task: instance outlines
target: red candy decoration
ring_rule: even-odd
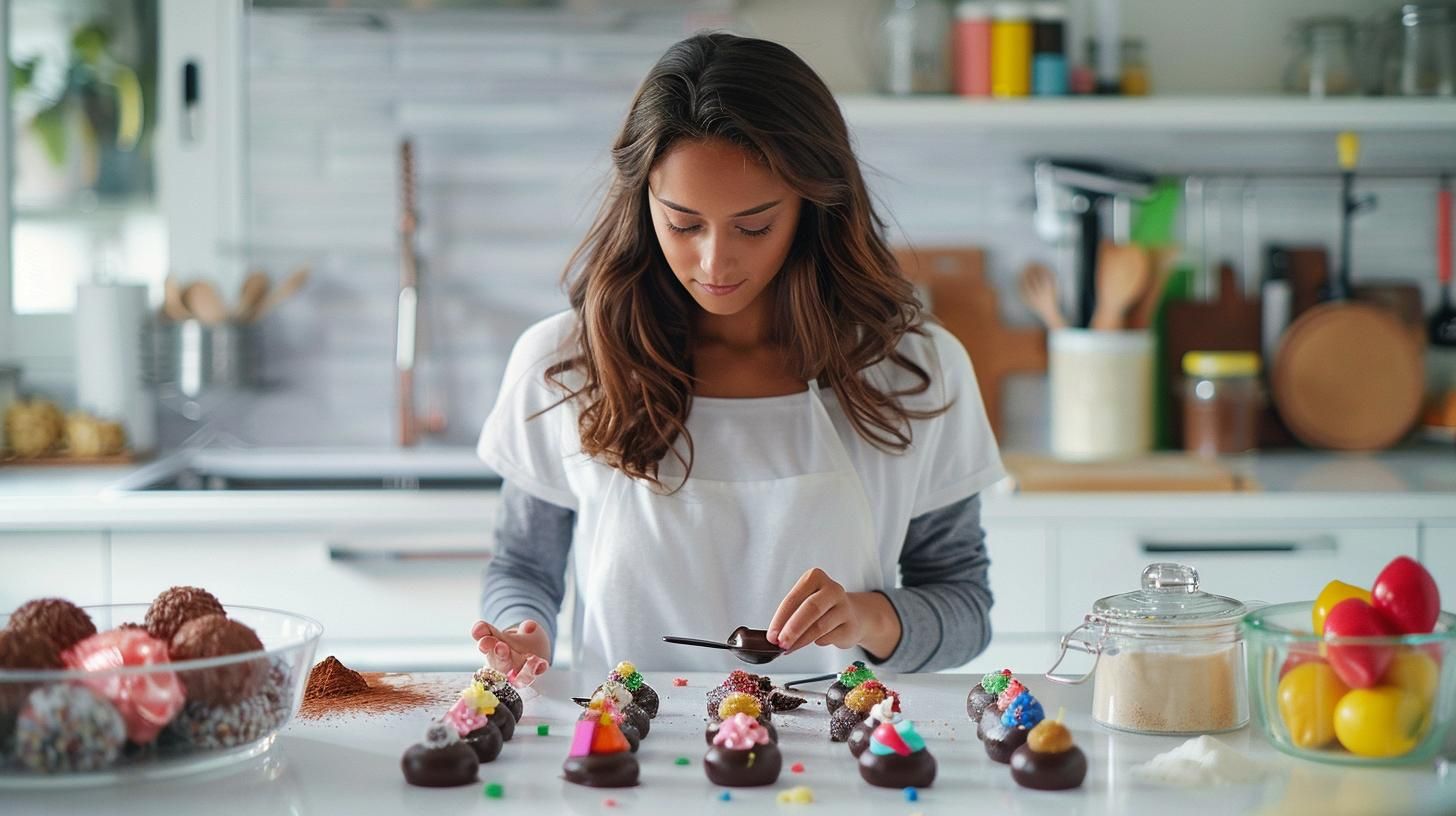
[[[1352,688],[1371,688],[1378,683],[1393,659],[1395,650],[1393,646],[1375,645],[1327,644],[1327,661],[1343,683]],[[1374,607],[1358,598],[1349,598],[1335,605],[1326,616],[1324,636],[1328,639],[1344,638],[1380,637],[1392,635],[1390,625]]]
[[[675,687],[685,687],[689,684],[687,678],[679,677],[675,677],[672,682]]]
[[[1420,564],[1407,556],[1400,556],[1391,561],[1378,575],[1371,588],[1372,604],[1398,634],[1424,634],[1432,632],[1440,612],[1439,590],[1433,576]]]
[[[185,701],[185,690],[174,672],[158,670],[141,674],[106,674],[82,681],[113,704],[125,722],[128,739],[140,745],[151,742],[180,709]],[[79,642],[61,655],[66,668],[100,673],[125,666],[145,666],[169,663],[167,646],[141,629],[117,629],[93,635]]]
[[[799,774],[804,773],[805,769],[804,765],[801,763],[795,763],[790,767],[791,773]]]

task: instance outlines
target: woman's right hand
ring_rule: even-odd
[[[476,641],[478,650],[485,656],[490,667],[511,677],[513,685],[526,686],[547,670],[549,663],[543,656],[549,653],[550,645],[546,630],[536,620],[526,619],[516,626],[500,629],[484,621],[478,621],[472,626],[471,635]]]

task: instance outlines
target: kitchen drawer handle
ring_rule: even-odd
[[[433,561],[489,560],[493,553],[488,549],[407,550],[383,550],[365,549],[334,545],[329,545],[328,551],[330,560],[336,562],[361,563]]]
[[[1303,552],[1333,552],[1338,548],[1333,536],[1316,536],[1305,540],[1284,540],[1217,542],[1171,542],[1151,540],[1140,543],[1142,552],[1147,555],[1197,555],[1220,554],[1283,554]]]

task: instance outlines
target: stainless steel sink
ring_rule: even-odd
[[[227,491],[391,490],[486,490],[500,487],[500,477],[480,462],[472,448],[445,448],[384,449],[380,448],[262,448],[254,449],[212,449],[180,452],[144,467],[112,485],[108,492]]]

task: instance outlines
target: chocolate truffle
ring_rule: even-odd
[[[854,727],[848,737],[847,742],[851,754],[857,758],[867,749],[874,729],[884,722],[899,722],[899,701],[897,696],[889,696],[873,707],[865,719]]]
[[[994,705],[999,694],[1004,691],[1011,678],[1011,673],[1009,669],[1004,669],[999,672],[988,673],[972,688],[967,697],[966,706],[967,715],[971,721],[979,724],[982,715],[987,707]]]
[[[660,698],[656,691],[650,686],[646,684],[641,674],[637,670],[634,664],[628,661],[621,661],[609,676],[609,680],[620,683],[631,693],[633,702],[645,712],[649,719],[656,718],[660,705]]]
[[[424,742],[413,745],[405,752],[401,760],[401,767],[408,784],[425,787],[453,787],[471,784],[477,780],[479,764],[476,753],[472,748],[460,740],[453,727],[437,720],[427,728]]]
[[[771,709],[770,700],[763,692],[763,688],[760,682],[760,676],[741,670],[733,670],[724,682],[707,693],[707,711],[709,718],[715,721],[719,719],[718,709],[724,698],[733,693],[747,694],[758,699],[765,709]]]
[[[175,662],[263,651],[263,645],[253,630],[245,625],[221,615],[208,615],[190,620],[178,629],[170,644],[170,655]],[[247,699],[258,691],[268,666],[262,657],[211,668],[179,671],[179,675],[187,691],[188,700],[219,706],[228,705]]]
[[[879,787],[896,788],[924,788],[932,786],[938,766],[911,721],[882,722],[872,734],[868,748],[858,759],[861,777],[868,783]]]
[[[1040,790],[1064,790],[1079,787],[1084,781],[1087,770],[1086,756],[1073,742],[1070,731],[1058,721],[1044,720],[1029,731],[1025,744],[1013,751],[1010,762],[1013,781],[1024,787]]]
[[[843,705],[848,692],[865,681],[875,679],[872,671],[866,667],[863,661],[855,661],[842,671],[838,678],[829,687],[826,693],[826,710],[832,714]]]
[[[0,669],[29,670],[58,670],[64,667],[55,642],[41,633],[0,629]],[[40,684],[25,682],[0,682],[0,747],[7,745],[14,722],[27,697]]]
[[[292,693],[290,672],[283,660],[275,660],[265,675],[260,690],[250,697],[236,703],[216,706],[200,702],[188,702],[169,724],[163,735],[171,743],[182,743],[198,748],[213,750],[230,748],[250,743],[263,738],[283,724],[292,713]]]
[[[500,730],[493,722],[487,721],[486,724],[472,731],[463,737],[462,741],[470,747],[475,753],[479,763],[484,764],[494,761],[502,751],[504,741]]]
[[[215,596],[200,587],[176,586],[161,592],[152,603],[145,616],[146,627],[150,635],[170,644],[184,624],[197,618],[212,615],[225,615],[224,608]]]
[[[484,667],[475,672],[473,680],[482,683],[485,688],[493,693],[501,703],[505,704],[517,723],[522,719],[524,711],[523,701],[516,689],[510,685],[505,674],[488,667]]]
[[[498,756],[504,741],[508,740],[506,729],[513,733],[515,721],[508,708],[480,680],[472,680],[471,684],[465,689],[444,716],[444,721],[455,729],[457,735],[475,751],[480,762],[491,762]]]
[[[864,721],[874,707],[893,694],[877,680],[869,680],[858,684],[845,695],[843,705],[831,714],[829,735],[832,742],[846,742],[854,728]]]
[[[624,684],[609,679],[598,687],[591,698],[593,702],[604,698],[610,700],[616,712],[620,713],[624,721],[636,729],[640,738],[644,739],[649,734],[651,719],[643,708],[636,704],[632,694]]]
[[[640,771],[636,758],[632,754],[627,740],[613,720],[609,712],[604,712],[599,718],[577,721],[569,754],[563,765],[564,778],[573,783],[593,787],[628,787],[637,785]]]
[[[635,753],[640,749],[641,735],[633,722],[626,720],[622,712],[618,711],[613,707],[612,719],[628,742],[630,752]],[[602,709],[599,703],[594,707],[588,707],[581,715],[580,720],[588,720],[600,718]]]
[[[53,684],[32,690],[15,724],[14,748],[16,759],[29,770],[45,773],[98,771],[111,766],[119,757],[126,738],[126,728],[122,717],[108,701],[83,685]]]
[[[57,651],[63,651],[89,636],[96,634],[97,630],[89,615],[81,608],[66,600],[55,598],[44,598],[27,602],[13,612],[6,627],[13,632],[29,632],[41,634],[50,639],[56,644]]]
[[[806,698],[770,686],[770,693],[769,697],[770,707],[774,712],[782,712],[796,710],[807,702]]]
[[[988,708],[983,715],[982,724],[984,734],[983,741],[988,757],[997,762],[1008,763],[1013,753],[1026,742],[1029,730],[1045,718],[1041,704],[1028,692],[1022,691],[1005,711],[997,715],[994,709]]]
[[[747,714],[737,713],[718,724],[717,732],[703,762],[708,779],[716,785],[728,787],[753,787],[775,784],[782,768],[782,756],[775,742],[763,726]]]

